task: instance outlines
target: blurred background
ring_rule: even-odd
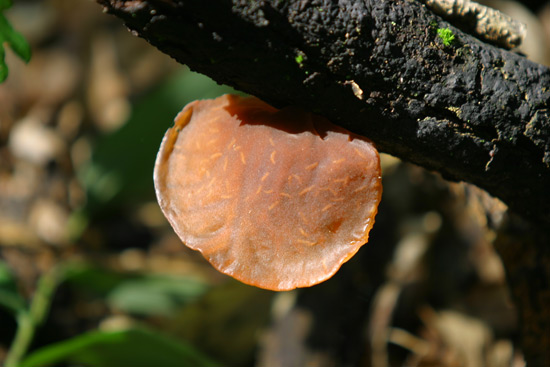
[[[517,347],[517,319],[506,285],[504,269],[492,246],[496,234],[493,228],[501,222],[505,206],[474,187],[442,180],[439,176],[383,154],[384,194],[370,242],[331,279],[313,288],[276,293],[241,284],[215,271],[199,254],[186,248],[172,231],[156,203],[152,179],[154,160],[162,138],[177,112],[190,101],[235,92],[185,68],[129,32],[118,19],[102,13],[102,8],[91,0],[17,0],[5,15],[32,46],[32,59],[27,65],[7,50],[8,78],[0,87],[0,363],[7,367],[84,366],[273,366],[523,366],[521,351]],[[550,4],[528,4],[531,9],[512,1],[492,1],[491,6],[506,6],[505,11],[527,23],[529,32],[523,52],[538,63],[549,64]]]

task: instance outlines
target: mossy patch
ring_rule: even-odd
[[[302,54],[298,54],[295,58],[296,63],[301,67],[303,66],[304,56]]]
[[[440,38],[445,46],[449,46],[454,42],[455,38],[455,36],[453,32],[448,28],[437,28],[437,33]]]

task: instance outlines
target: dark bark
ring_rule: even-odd
[[[542,229],[550,224],[550,70],[514,53],[485,44],[450,25],[426,9],[420,1],[342,0],[273,0],[269,1],[223,0],[208,2],[200,0],[97,0],[110,12],[123,19],[131,30],[180,62],[223,83],[259,97],[275,106],[300,105],[325,116],[334,122],[373,140],[380,150],[438,172],[448,179],[471,182],[500,198],[514,211]],[[516,274],[515,257],[502,256],[510,273],[511,285],[522,310],[533,305],[523,298],[529,284]],[[548,273],[539,271],[549,263],[546,239],[540,235],[535,242],[524,243],[528,251],[542,254],[543,266],[531,271],[529,277],[547,277]],[[543,329],[533,330],[524,339],[547,333],[550,316],[542,310],[538,315]],[[446,47],[437,34],[437,28],[449,27],[456,36],[452,44]],[[527,292],[540,297],[548,292],[548,278]],[[526,356],[534,361],[536,350],[527,348]]]
[[[503,262],[506,266],[507,275],[512,295],[518,308],[518,315],[521,322],[520,326],[521,346],[529,366],[550,366],[550,245],[550,234],[548,230],[531,224],[515,216],[511,216],[506,226],[500,232],[495,244]]]

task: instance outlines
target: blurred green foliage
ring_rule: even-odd
[[[80,292],[91,292],[119,313],[140,317],[153,317],[157,328],[172,336],[172,340],[184,341],[198,347],[210,357],[223,362],[223,367],[251,365],[257,343],[258,333],[268,322],[272,299],[275,293],[243,284],[231,279],[224,283],[216,286],[204,283],[193,277],[142,273],[121,273],[94,266],[81,266],[70,275],[66,280],[69,285]]]
[[[218,365],[198,351],[195,347],[181,339],[173,338],[138,324],[115,330],[97,330],[84,333],[60,342],[44,346],[26,355],[35,333],[46,317],[56,289],[62,283],[80,292],[87,292],[95,295],[103,300],[113,309],[131,315],[164,316],[173,316],[188,303],[194,301],[207,291],[210,287],[192,278],[179,276],[120,273],[83,263],[67,263],[58,267],[42,276],[32,300],[29,305],[17,291],[15,280],[8,266],[0,260],[0,304],[12,312],[18,323],[18,330],[6,362],[7,367],[44,367],[66,362],[84,364],[95,367],[144,366],[214,366]]]
[[[205,284],[191,280],[181,281],[181,277],[167,276],[149,275],[135,280],[126,281],[125,283],[113,289],[110,293],[107,300],[116,309],[123,310],[128,313],[140,315],[164,315],[168,316],[173,314],[185,304],[201,295],[208,288]]]
[[[0,304],[11,310],[17,322],[17,330],[12,343],[5,360],[5,367],[19,367],[20,361],[25,354],[33,339],[36,330],[44,321],[49,311],[54,292],[65,273],[65,267],[61,266],[55,267],[43,275],[39,280],[31,301],[27,303],[20,294],[16,293],[17,286],[9,268],[7,263],[0,261],[0,269],[2,281],[0,296]]]
[[[14,315],[15,315],[26,307],[26,304],[24,300],[17,291],[17,287],[15,282],[15,278],[12,273],[10,268],[5,263],[0,261],[0,305]]]
[[[252,363],[257,343],[258,333],[268,322],[272,298],[275,293],[242,284],[232,280],[216,286],[205,283],[192,276],[183,276],[142,273],[117,272],[88,263],[76,262],[65,263],[43,275],[31,302],[27,303],[17,291],[15,280],[8,266],[0,260],[0,305],[12,311],[18,323],[18,330],[7,360],[6,367],[45,367],[68,363],[95,367],[144,366],[243,366]],[[47,317],[55,292],[60,285],[76,292],[78,299],[98,299],[117,315],[128,315],[131,322],[110,328],[92,330],[58,342],[39,347],[28,354],[34,336]],[[157,321],[147,327],[147,317]],[[224,363],[215,363],[214,358]]]
[[[116,331],[94,331],[82,334],[69,340],[47,346],[31,354],[21,363],[19,367],[44,367],[66,362],[101,367],[119,367],[123,366],[142,367],[158,366],[167,367],[198,367],[221,366],[199,352],[193,347],[181,342],[177,342],[161,334],[145,328],[140,327]]]
[[[29,45],[23,36],[13,28],[4,15],[3,12],[12,6],[12,0],[0,0],[0,83],[6,79],[8,75],[8,68],[5,62],[5,55],[4,44],[8,44],[13,51],[25,62],[29,62],[31,57],[31,50]]]
[[[81,266],[67,278],[67,282],[77,289],[93,293],[105,300],[109,307],[128,314],[144,316],[172,316],[180,309],[188,303],[196,299],[207,291],[210,286],[194,278],[181,276],[144,273],[124,274],[93,266]]]

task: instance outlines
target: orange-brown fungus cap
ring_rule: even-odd
[[[334,125],[324,118],[295,108],[275,109],[258,99],[226,95],[216,99],[191,102],[177,117],[174,127],[167,131],[157,158],[154,177],[157,196],[163,212],[183,242],[189,247],[199,251],[219,270],[245,283],[272,290],[287,290],[314,285],[329,278],[367,242],[381,196],[381,173],[378,153],[369,140]]]

